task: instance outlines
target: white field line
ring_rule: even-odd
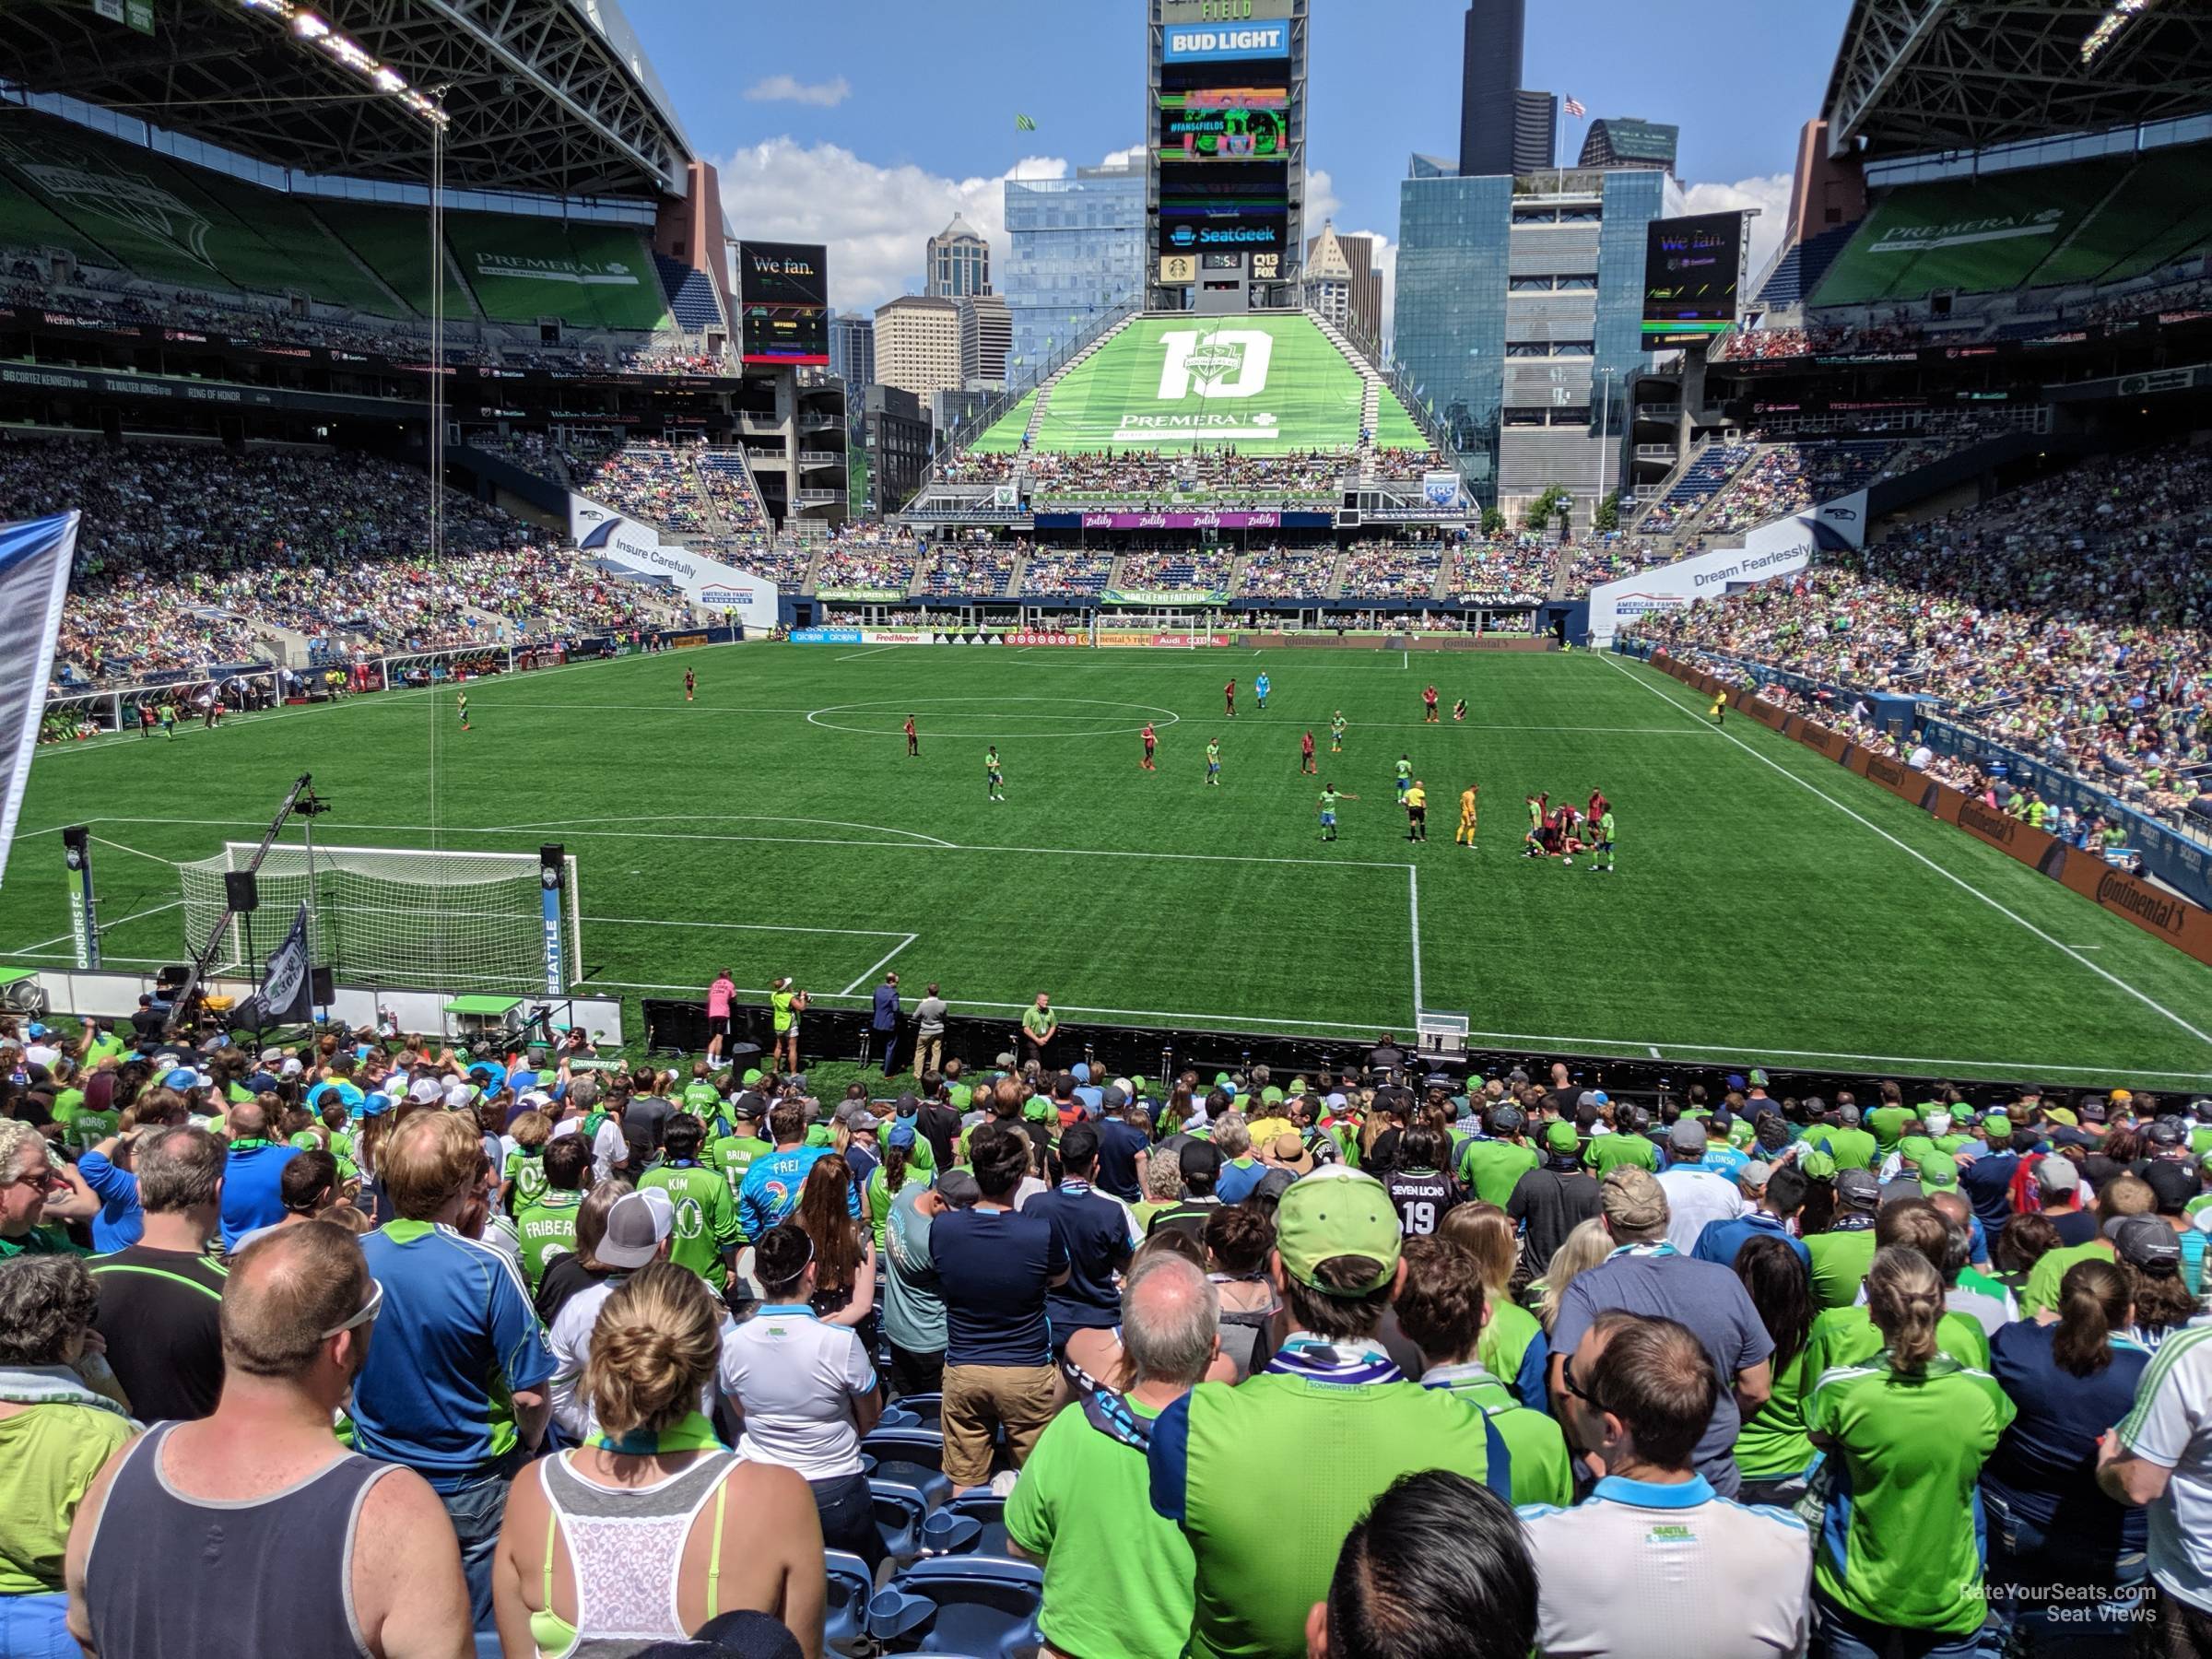
[[[1413,1000],[1417,1025],[1418,1013],[1423,1006],[1421,935],[1417,866],[1409,863],[1406,867],[1409,880],[1408,888]]]
[[[2212,1036],[2167,1008],[2141,990],[2102,968],[1969,882],[1915,849],[1817,785],[1749,746],[1724,729],[1718,733],[1747,754],[1857,822],[1928,868],[1980,900],[2212,1049]],[[1606,660],[1630,681],[1693,719],[1690,709],[1619,665],[1608,654]]]
[[[832,660],[839,661],[847,661],[877,654],[882,652],[899,649],[897,645],[884,645],[855,652],[844,653]]]
[[[861,985],[870,981],[877,972],[882,969],[919,937],[919,934],[907,934],[900,937],[900,943],[855,978],[839,994],[841,997],[853,995]]]
[[[180,908],[183,902],[180,900],[142,910],[114,920],[104,920],[100,923],[100,931],[103,934],[146,917],[160,914]],[[35,954],[73,939],[73,934],[64,934],[11,954]]]
[[[580,921],[591,924],[721,930],[764,931],[829,935],[832,935],[904,938],[910,942],[917,935],[900,934],[899,930],[738,923],[584,916]]]

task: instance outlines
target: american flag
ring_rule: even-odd
[[[1564,101],[1565,113],[1571,117],[1580,118],[1587,116],[1587,108],[1571,95],[1566,95]]]

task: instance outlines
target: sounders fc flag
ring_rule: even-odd
[[[79,523],[79,513],[73,512],[0,526],[0,872],[3,876],[38,739],[44,700]]]
[[[263,982],[243,1013],[243,1023],[258,1028],[265,1024],[304,1023],[312,1018],[311,962],[308,937],[308,909],[303,901],[284,941],[267,959]]]

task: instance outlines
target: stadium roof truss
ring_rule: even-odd
[[[2142,5],[2109,0],[1854,0],[1824,101],[1831,154],[1842,155],[1860,140],[1868,155],[1888,156],[1951,149],[1974,149],[2071,133],[2088,133],[2202,112],[2212,106],[2212,38],[2201,0],[2166,0]],[[2085,61],[2084,42],[2105,22],[2110,39]]]
[[[445,180],[450,188],[581,196],[682,194],[690,146],[655,75],[613,0],[314,0],[313,15],[421,90],[446,89]],[[219,0],[155,6],[155,33],[143,36],[100,17],[80,0],[15,0],[0,8],[0,59],[12,81],[33,91],[68,96],[272,163],[316,174],[427,183],[431,171],[432,125],[394,97],[380,96],[263,7]]]

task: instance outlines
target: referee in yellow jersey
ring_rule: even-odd
[[[1427,801],[1425,786],[1421,780],[1415,779],[1404,796],[1408,815],[1408,833],[1406,839],[1410,841],[1425,841]]]

